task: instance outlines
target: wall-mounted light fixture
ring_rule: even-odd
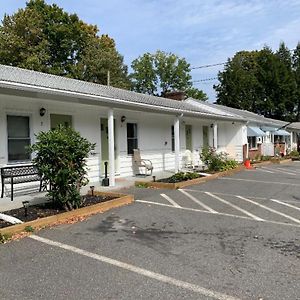
[[[211,123],[210,128],[213,128],[214,126],[214,124],[212,124]]]
[[[124,123],[126,120],[126,116],[122,115],[124,116],[121,116],[121,123]]]
[[[43,107],[41,108],[40,108],[39,112],[41,117],[43,117],[45,115],[46,111],[47,110]]]

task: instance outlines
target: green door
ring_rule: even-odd
[[[186,141],[186,149],[192,151],[192,125],[185,125]]]
[[[101,118],[101,165],[102,175],[104,176],[105,167],[104,163],[109,161],[108,133],[108,119],[104,118]],[[116,138],[115,121],[114,124],[114,134],[115,154],[115,169],[117,169],[117,164],[116,157],[117,159],[116,146]]]
[[[209,133],[208,126],[204,126],[202,127],[203,131],[203,147],[208,147],[209,145],[209,136],[208,131]]]

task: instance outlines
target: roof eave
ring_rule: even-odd
[[[206,119],[236,121],[244,122],[242,119],[227,117],[228,116],[217,115],[181,109],[171,108],[130,101],[121,99],[92,95],[76,92],[67,91],[58,89],[34,86],[25,84],[4,81],[0,81],[0,88],[3,93],[25,97],[37,98],[41,98],[58,101],[65,102],[67,97],[70,102],[96,106],[101,106],[132,109],[152,112],[168,114],[184,114],[185,116],[196,117],[201,117]],[[57,98],[58,95],[64,98]]]

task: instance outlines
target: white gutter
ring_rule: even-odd
[[[10,87],[25,88],[30,89],[31,92],[39,92],[44,93],[47,91],[57,93],[64,95],[73,96],[77,96],[77,103],[86,104],[86,103],[81,101],[78,97],[86,99],[98,100],[100,99],[109,101],[110,106],[112,105],[111,101],[123,105],[127,105],[127,106],[131,105],[136,107],[137,106],[141,108],[146,108],[154,110],[158,110],[168,112],[172,112],[177,114],[183,112],[192,116],[200,116],[213,119],[221,119],[239,121],[243,122],[243,120],[226,116],[206,113],[186,110],[184,109],[170,108],[162,106],[153,105],[137,102],[120,99],[103,96],[89,95],[82,93],[63,90],[53,88],[32,86],[28,84],[16,83],[4,81],[0,81],[0,85],[4,85],[4,87]]]

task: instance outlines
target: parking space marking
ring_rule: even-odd
[[[249,179],[235,178],[225,177],[221,177],[217,179],[220,180],[225,180],[242,181],[249,182],[264,183],[268,184],[285,185],[296,186],[300,186],[300,184],[292,183],[288,183],[273,181],[265,181]]]
[[[159,195],[161,196],[169,202],[174,206],[177,207],[182,207],[179,205],[172,199],[167,195],[162,193],[162,194]]]
[[[201,202],[201,201],[194,197],[184,190],[180,189],[177,190],[180,191],[182,193],[190,199],[196,203],[201,206],[205,209],[212,213],[216,213],[218,212],[214,210],[205,204]]]
[[[299,224],[300,224],[300,220],[283,213],[268,207],[264,205],[258,203],[254,201],[241,196],[237,196],[237,198],[241,199],[248,202],[258,206],[272,212],[278,215],[282,216],[295,222]]]
[[[286,171],[282,171],[280,168],[276,168],[276,170],[265,167],[261,167],[262,169],[267,170],[271,170],[281,173],[285,174],[290,175],[296,176],[297,174]]]
[[[219,216],[217,215],[228,217],[240,219],[243,219],[256,222],[267,223],[279,225],[289,226],[293,227],[300,228],[300,225],[289,223],[279,222],[281,221],[264,220],[258,221],[246,216],[234,215],[220,212],[214,213],[204,210],[197,209],[185,207],[175,207],[172,205],[155,202],[146,200],[141,200],[137,199],[139,200],[135,200],[135,202],[140,203],[157,206],[161,206],[176,209],[188,211],[196,212],[214,215],[215,216]]]
[[[204,288],[198,285],[187,282],[180,280],[158,273],[126,263],[104,256],[89,252],[85,250],[72,246],[38,236],[33,235],[29,237],[32,239],[48,245],[66,250],[89,258],[111,265],[127,271],[129,271],[146,277],[184,289],[192,292],[197,293],[203,296],[213,298],[219,300],[238,300],[240,299],[223,293]]]
[[[279,201],[281,200],[273,199],[269,199],[272,201],[288,207],[295,209],[300,211],[300,207],[297,207],[293,205],[289,204],[285,202]]]
[[[291,169],[277,168],[276,169],[285,171],[292,172],[299,174],[300,172],[296,170]]]
[[[270,173],[274,174],[275,172],[267,170],[260,168],[258,168],[254,169],[261,172]]]
[[[209,192],[205,192],[205,194],[210,196],[219,201],[228,205],[229,206],[233,207],[234,209],[238,210],[243,213],[247,215],[257,221],[261,221],[265,220],[261,218],[241,208],[231,203],[224,199]]]

